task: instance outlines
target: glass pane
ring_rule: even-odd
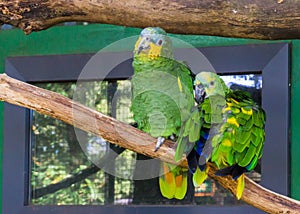
[[[110,144],[100,138],[74,128],[58,120],[33,112],[32,117],[31,158],[31,191],[29,204],[38,205],[101,205],[112,204],[117,205],[140,204],[194,204],[215,205],[242,204],[238,201],[226,190],[210,179],[198,188],[190,187],[186,198],[182,201],[165,199],[160,195],[157,178],[142,180],[132,180],[138,166],[136,160],[144,160],[148,158]],[[132,115],[130,111],[131,97],[131,81],[121,80],[113,81],[74,83],[67,82],[63,83],[40,83],[36,85],[59,93],[70,98],[74,96],[75,89],[80,102],[103,113],[110,115],[128,124],[133,122]],[[239,75],[223,76],[226,84],[232,88],[238,87],[251,93],[259,104],[261,101],[262,78],[259,73],[254,75]],[[255,171],[248,174],[258,182],[260,181],[260,164]],[[159,167],[159,163],[151,167],[154,169],[146,168],[153,171]],[[117,154],[111,156],[111,151]]]
[[[31,192],[29,204],[38,205],[68,205],[72,204],[83,205],[91,204],[95,205],[114,204],[127,204],[132,201],[133,187],[133,182],[130,178],[134,167],[134,163],[136,154],[130,151],[119,148],[109,144],[100,138],[74,128],[67,124],[36,112],[32,112],[31,169]],[[113,115],[123,122],[132,122],[132,116],[129,109],[130,105],[130,97],[127,93],[131,93],[129,81],[123,81],[109,82],[105,81],[101,83],[96,82],[80,83],[48,83],[35,84],[38,86],[53,91],[57,92],[72,99],[76,86],[80,94],[85,99],[83,104],[109,115]],[[95,164],[95,160],[104,162],[104,158],[110,149],[113,149],[119,156],[109,159],[115,164],[117,174],[125,174],[121,178],[115,177],[98,168]],[[80,135],[80,140],[85,140],[84,144],[78,142],[78,135]],[[112,91],[115,96],[111,96]]]

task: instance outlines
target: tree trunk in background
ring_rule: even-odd
[[[2,0],[0,3],[0,22],[9,24],[21,28],[27,35],[33,31],[37,31],[45,29],[59,23],[69,21],[81,21],[97,23],[105,23],[135,27],[160,26],[170,33],[211,35],[231,37],[237,37],[263,39],[293,39],[300,38],[300,1],[274,0],[232,0],[228,1],[218,0],[158,0],[122,0],[118,1],[104,0],[100,1],[92,0],[66,0],[62,1],[56,0]]]

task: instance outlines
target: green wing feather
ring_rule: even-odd
[[[236,117],[243,118],[246,122],[242,124],[241,122],[236,129],[236,138],[235,143],[233,146],[234,154],[236,157],[236,162],[239,166],[246,167],[248,171],[254,169],[257,163],[262,150],[265,137],[264,125],[265,123],[265,114],[261,107],[258,106],[246,93],[242,94],[240,90],[233,96],[241,96],[237,98],[242,104],[240,108],[240,113]]]
[[[193,149],[194,144],[200,137],[200,131],[202,127],[203,122],[203,114],[200,108],[196,107],[194,107],[190,115],[187,119],[183,124],[181,131],[177,140],[177,146],[174,158],[176,162],[177,161],[181,160],[182,157],[184,153],[188,153],[191,149]]]
[[[226,105],[223,110],[223,117],[227,119],[222,128],[223,134],[219,135],[215,143],[212,160],[215,161],[218,166],[222,168],[236,164],[243,167],[248,167],[251,171],[256,165],[262,150],[265,137],[264,127],[265,119],[264,112],[247,94],[242,91],[233,91],[226,96]]]
[[[244,167],[248,172],[255,168],[262,153],[263,145],[265,138],[264,123],[265,125],[265,114],[261,107],[260,107],[246,94],[241,91],[233,91],[226,96],[226,105],[223,110],[223,118],[227,118],[222,126],[223,133],[215,136],[213,141],[214,148],[213,146],[212,162],[215,162],[218,167],[222,169],[236,164],[241,167]],[[242,195],[244,187],[244,174],[238,178],[238,184],[236,194],[237,199],[240,199]]]

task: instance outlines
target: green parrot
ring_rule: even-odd
[[[197,74],[194,82],[195,88],[195,99],[198,105],[194,107],[189,118],[184,122],[182,131],[181,131],[177,141],[177,146],[175,156],[176,161],[180,160],[184,152],[187,154],[187,158],[190,171],[200,176],[193,176],[194,185],[199,185],[206,179],[208,167],[206,166],[207,160],[215,163],[218,169],[215,174],[221,176],[231,175],[233,179],[238,181],[236,192],[237,199],[241,198],[244,188],[244,173],[254,169],[262,155],[265,133],[264,127],[265,123],[265,112],[259,105],[254,102],[248,93],[240,90],[232,90],[227,87],[224,82],[216,73],[210,72],[202,72]]]
[[[132,101],[131,110],[135,121],[139,129],[157,138],[157,142],[155,151],[159,148],[166,138],[176,139],[180,131],[182,122],[188,118],[190,111],[195,104],[193,92],[193,82],[191,73],[188,67],[183,63],[174,60],[171,40],[163,29],[156,27],[148,27],[142,31],[135,45],[133,62],[134,74],[132,78]],[[169,199],[174,198],[183,199],[187,190],[187,174],[188,170],[181,167],[166,163],[162,163],[159,181],[160,189],[163,196]]]

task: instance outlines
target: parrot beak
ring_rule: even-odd
[[[139,46],[137,52],[138,55],[142,52],[143,48],[142,46]]]
[[[204,86],[200,83],[200,84],[195,85],[195,101],[198,103],[196,104],[201,104],[205,98],[206,96],[206,94]]]

